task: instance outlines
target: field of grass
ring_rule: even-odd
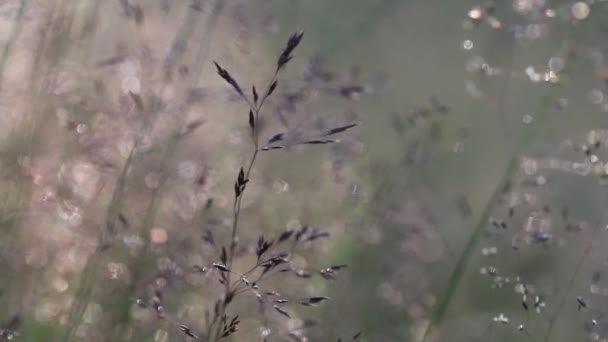
[[[214,319],[226,287],[221,284],[221,246],[230,249],[235,180],[240,167],[246,168],[252,152],[247,103],[219,76],[214,61],[228,70],[250,99],[252,84],[263,92],[291,33],[306,32],[289,65],[280,72],[277,90],[267,99],[256,125],[262,143],[281,131],[286,145],[312,139],[336,126],[359,124],[340,135],[338,143],[301,145],[259,153],[240,205],[238,239],[230,274],[249,275],[258,237],[277,238],[284,231],[328,232],[330,237],[276,246],[276,252],[286,251],[290,271],[260,279],[259,290],[248,285],[225,311],[228,320],[239,314],[239,330],[225,340],[265,341],[364,341],[600,341],[608,337],[606,303],[606,191],[608,128],[607,1],[478,1],[320,0],[115,0],[0,0],[0,272],[0,337],[29,341],[192,341],[192,335],[209,342],[220,324]],[[319,269],[347,263],[332,280],[319,275]],[[329,297],[317,306],[298,305],[299,298]],[[265,302],[274,290],[290,302]]]

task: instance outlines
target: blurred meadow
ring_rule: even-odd
[[[503,1],[431,0],[0,0],[0,275],[0,340],[33,341],[341,341],[608,341],[608,216],[604,212],[608,199],[608,0],[507,0]],[[280,69],[276,91],[270,90],[278,58],[301,29],[305,33],[287,66]],[[255,109],[259,90],[264,107],[254,116],[229,77],[234,77]],[[265,269],[260,247],[270,241],[269,256],[281,269]],[[253,167],[235,197],[235,178],[250,162]],[[284,148],[257,151],[257,134],[262,142],[281,143]],[[236,292],[227,299],[231,276]]]

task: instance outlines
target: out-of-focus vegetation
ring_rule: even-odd
[[[307,225],[330,233],[330,238],[297,246],[290,254],[292,263],[315,274],[309,282],[291,274],[258,285],[292,299],[287,318],[279,312],[261,314],[253,291],[237,298],[228,316],[240,315],[240,330],[227,338],[235,341],[348,340],[359,332],[361,341],[582,341],[607,339],[605,267],[607,144],[607,2],[602,0],[424,1],[372,0],[277,0],[181,1],[0,0],[0,190],[0,322],[3,336],[26,341],[177,341],[190,339],[178,325],[185,324],[202,339],[207,335],[205,318],[223,292],[216,271],[201,272],[193,265],[208,266],[219,260],[218,246],[230,244],[235,176],[251,154],[246,105],[216,73],[214,60],[230,71],[249,94],[252,83],[262,89],[274,71],[277,56],[291,33],[303,29],[306,35],[260,115],[261,139],[286,131],[287,145],[351,122],[360,123],[336,144],[303,146],[260,153],[243,198],[238,253],[251,254],[261,233],[270,238]],[[349,264],[331,281],[317,274],[322,267]],[[299,298],[325,295],[331,299],[313,307],[295,304]],[[144,306],[160,296],[166,318]],[[252,266],[246,256],[234,261],[242,272]],[[311,318],[316,326],[300,329]],[[208,241],[211,231],[217,247]]]

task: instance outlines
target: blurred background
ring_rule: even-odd
[[[608,2],[601,0],[410,1],[395,0],[0,0],[0,338],[24,341],[189,341],[179,323],[204,337],[207,318],[222,290],[216,273],[196,271],[219,260],[217,246],[228,244],[232,219],[233,181],[251,153],[246,103],[216,74],[216,60],[248,91],[253,83],[263,90],[272,77],[278,56],[292,32],[306,32],[260,116],[262,140],[283,131],[291,143],[352,122],[359,125],[341,134],[339,144],[299,146],[260,153],[243,201],[236,266],[245,272],[257,238],[310,226],[331,236],[300,246],[291,256],[292,262],[314,274],[309,280],[284,273],[259,285],[293,299],[324,295],[331,299],[315,307],[287,305],[290,317],[260,310],[252,292],[237,297],[228,314],[241,314],[240,330],[227,341],[350,341],[488,341],[608,341],[606,233],[608,116]],[[160,294],[167,314],[162,318],[141,304]],[[323,267],[347,264],[332,280],[317,274]]]

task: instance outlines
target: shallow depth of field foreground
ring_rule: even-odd
[[[0,0],[0,340],[55,342],[73,341],[332,342],[541,342],[608,341],[608,61],[608,0],[599,0]]]

